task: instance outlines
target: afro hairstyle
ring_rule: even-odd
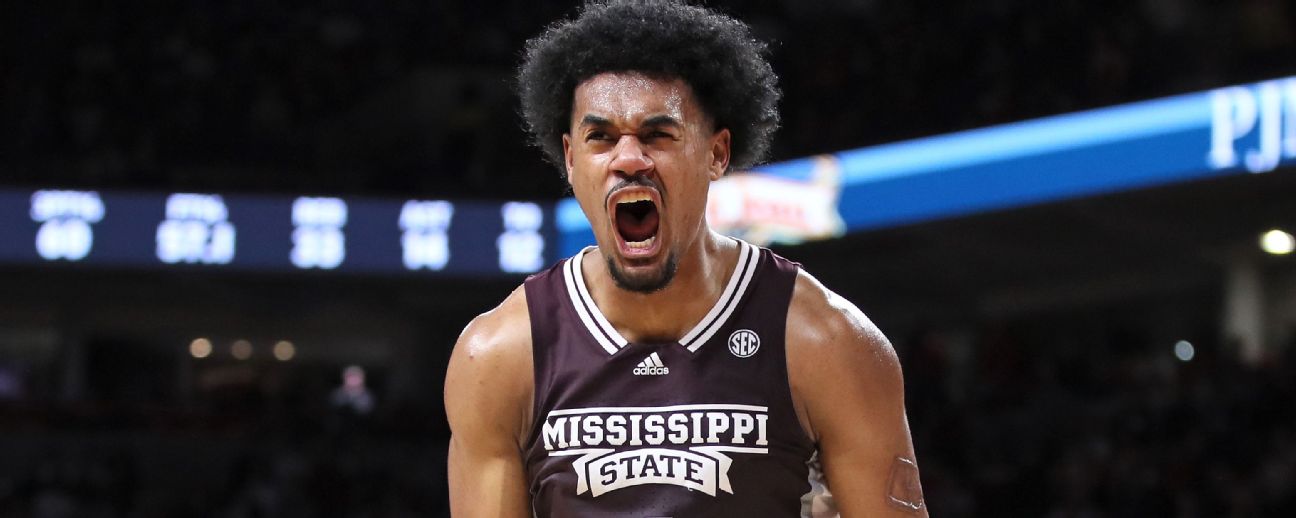
[[[521,112],[533,144],[542,150],[549,161],[565,171],[561,139],[569,131],[575,88],[587,79],[606,72],[637,72],[653,77],[680,79],[688,85],[717,130],[727,128],[731,134],[730,169],[745,169],[763,161],[780,121],[777,106],[781,95],[773,69],[765,58],[767,46],[754,38],[745,24],[723,14],[676,0],[594,0],[583,5],[575,19],[558,21],[526,44],[524,63],[519,67],[516,86],[521,102]],[[625,46],[615,42],[633,42]]]

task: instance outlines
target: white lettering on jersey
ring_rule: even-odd
[[[731,334],[728,340],[728,348],[733,355],[740,358],[747,358],[753,356],[759,350],[760,344],[759,336],[753,331],[746,329],[740,329]]]
[[[589,493],[594,497],[619,489],[647,484],[664,484],[680,486],[715,496],[721,491],[734,493],[727,473],[734,462],[729,453],[768,454],[768,408],[763,406],[725,404],[698,404],[661,407],[616,407],[556,410],[549,413],[542,425],[541,437],[550,456],[576,456],[571,463],[577,475],[577,494]],[[640,446],[647,443],[648,447],[628,448],[623,446]],[[653,447],[661,445],[674,446],[678,448]]]

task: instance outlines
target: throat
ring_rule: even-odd
[[[676,257],[672,254],[667,260],[667,268],[671,271],[673,280],[659,289],[648,291],[628,290],[622,282],[603,284],[599,290],[591,290],[594,304],[623,338],[632,343],[658,344],[665,343],[684,343],[685,338],[700,325],[723,298],[728,281],[724,271],[703,274],[694,269],[691,276],[677,269]],[[609,261],[608,267],[615,279],[616,266]]]
[[[658,212],[654,204],[648,201],[618,204],[616,210],[616,228],[621,237],[628,243],[646,242],[657,234],[660,221]]]
[[[680,341],[691,328],[691,320],[687,318],[681,318],[677,308],[666,309],[667,304],[658,304],[655,308],[646,311],[637,308],[627,312],[614,312],[606,317],[629,343],[648,344],[671,343]],[[681,322],[690,322],[690,326],[684,326]]]

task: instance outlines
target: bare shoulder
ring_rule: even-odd
[[[903,411],[903,384],[899,362],[893,347],[876,325],[853,303],[830,290],[803,270],[798,272],[787,319],[787,353],[790,385],[803,423],[811,437],[818,439],[817,423],[822,424],[830,415],[842,412],[859,413],[862,405],[865,412],[887,409]]]
[[[445,406],[453,433],[509,433],[521,440],[529,427],[533,386],[531,334],[525,291],[519,286],[499,306],[476,317],[463,330],[456,343],[448,366],[445,384]]]
[[[469,322],[458,338],[455,347],[455,355],[467,361],[495,361],[514,356],[523,356],[530,357],[531,350],[530,324],[525,291],[520,285],[515,289],[496,307],[479,315]]]
[[[853,358],[864,368],[886,368],[897,363],[894,350],[887,338],[861,310],[848,300],[830,290],[809,274],[802,270],[798,273],[788,317],[788,347],[793,354],[833,357],[843,355]]]

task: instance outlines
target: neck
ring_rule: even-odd
[[[587,253],[581,265],[590,293],[599,309],[614,327],[630,342],[677,340],[690,330],[711,308],[719,297],[737,262],[738,248],[736,241],[705,229],[691,247],[680,251],[675,277],[665,288],[652,293],[641,293],[622,289],[613,281],[601,252]]]

